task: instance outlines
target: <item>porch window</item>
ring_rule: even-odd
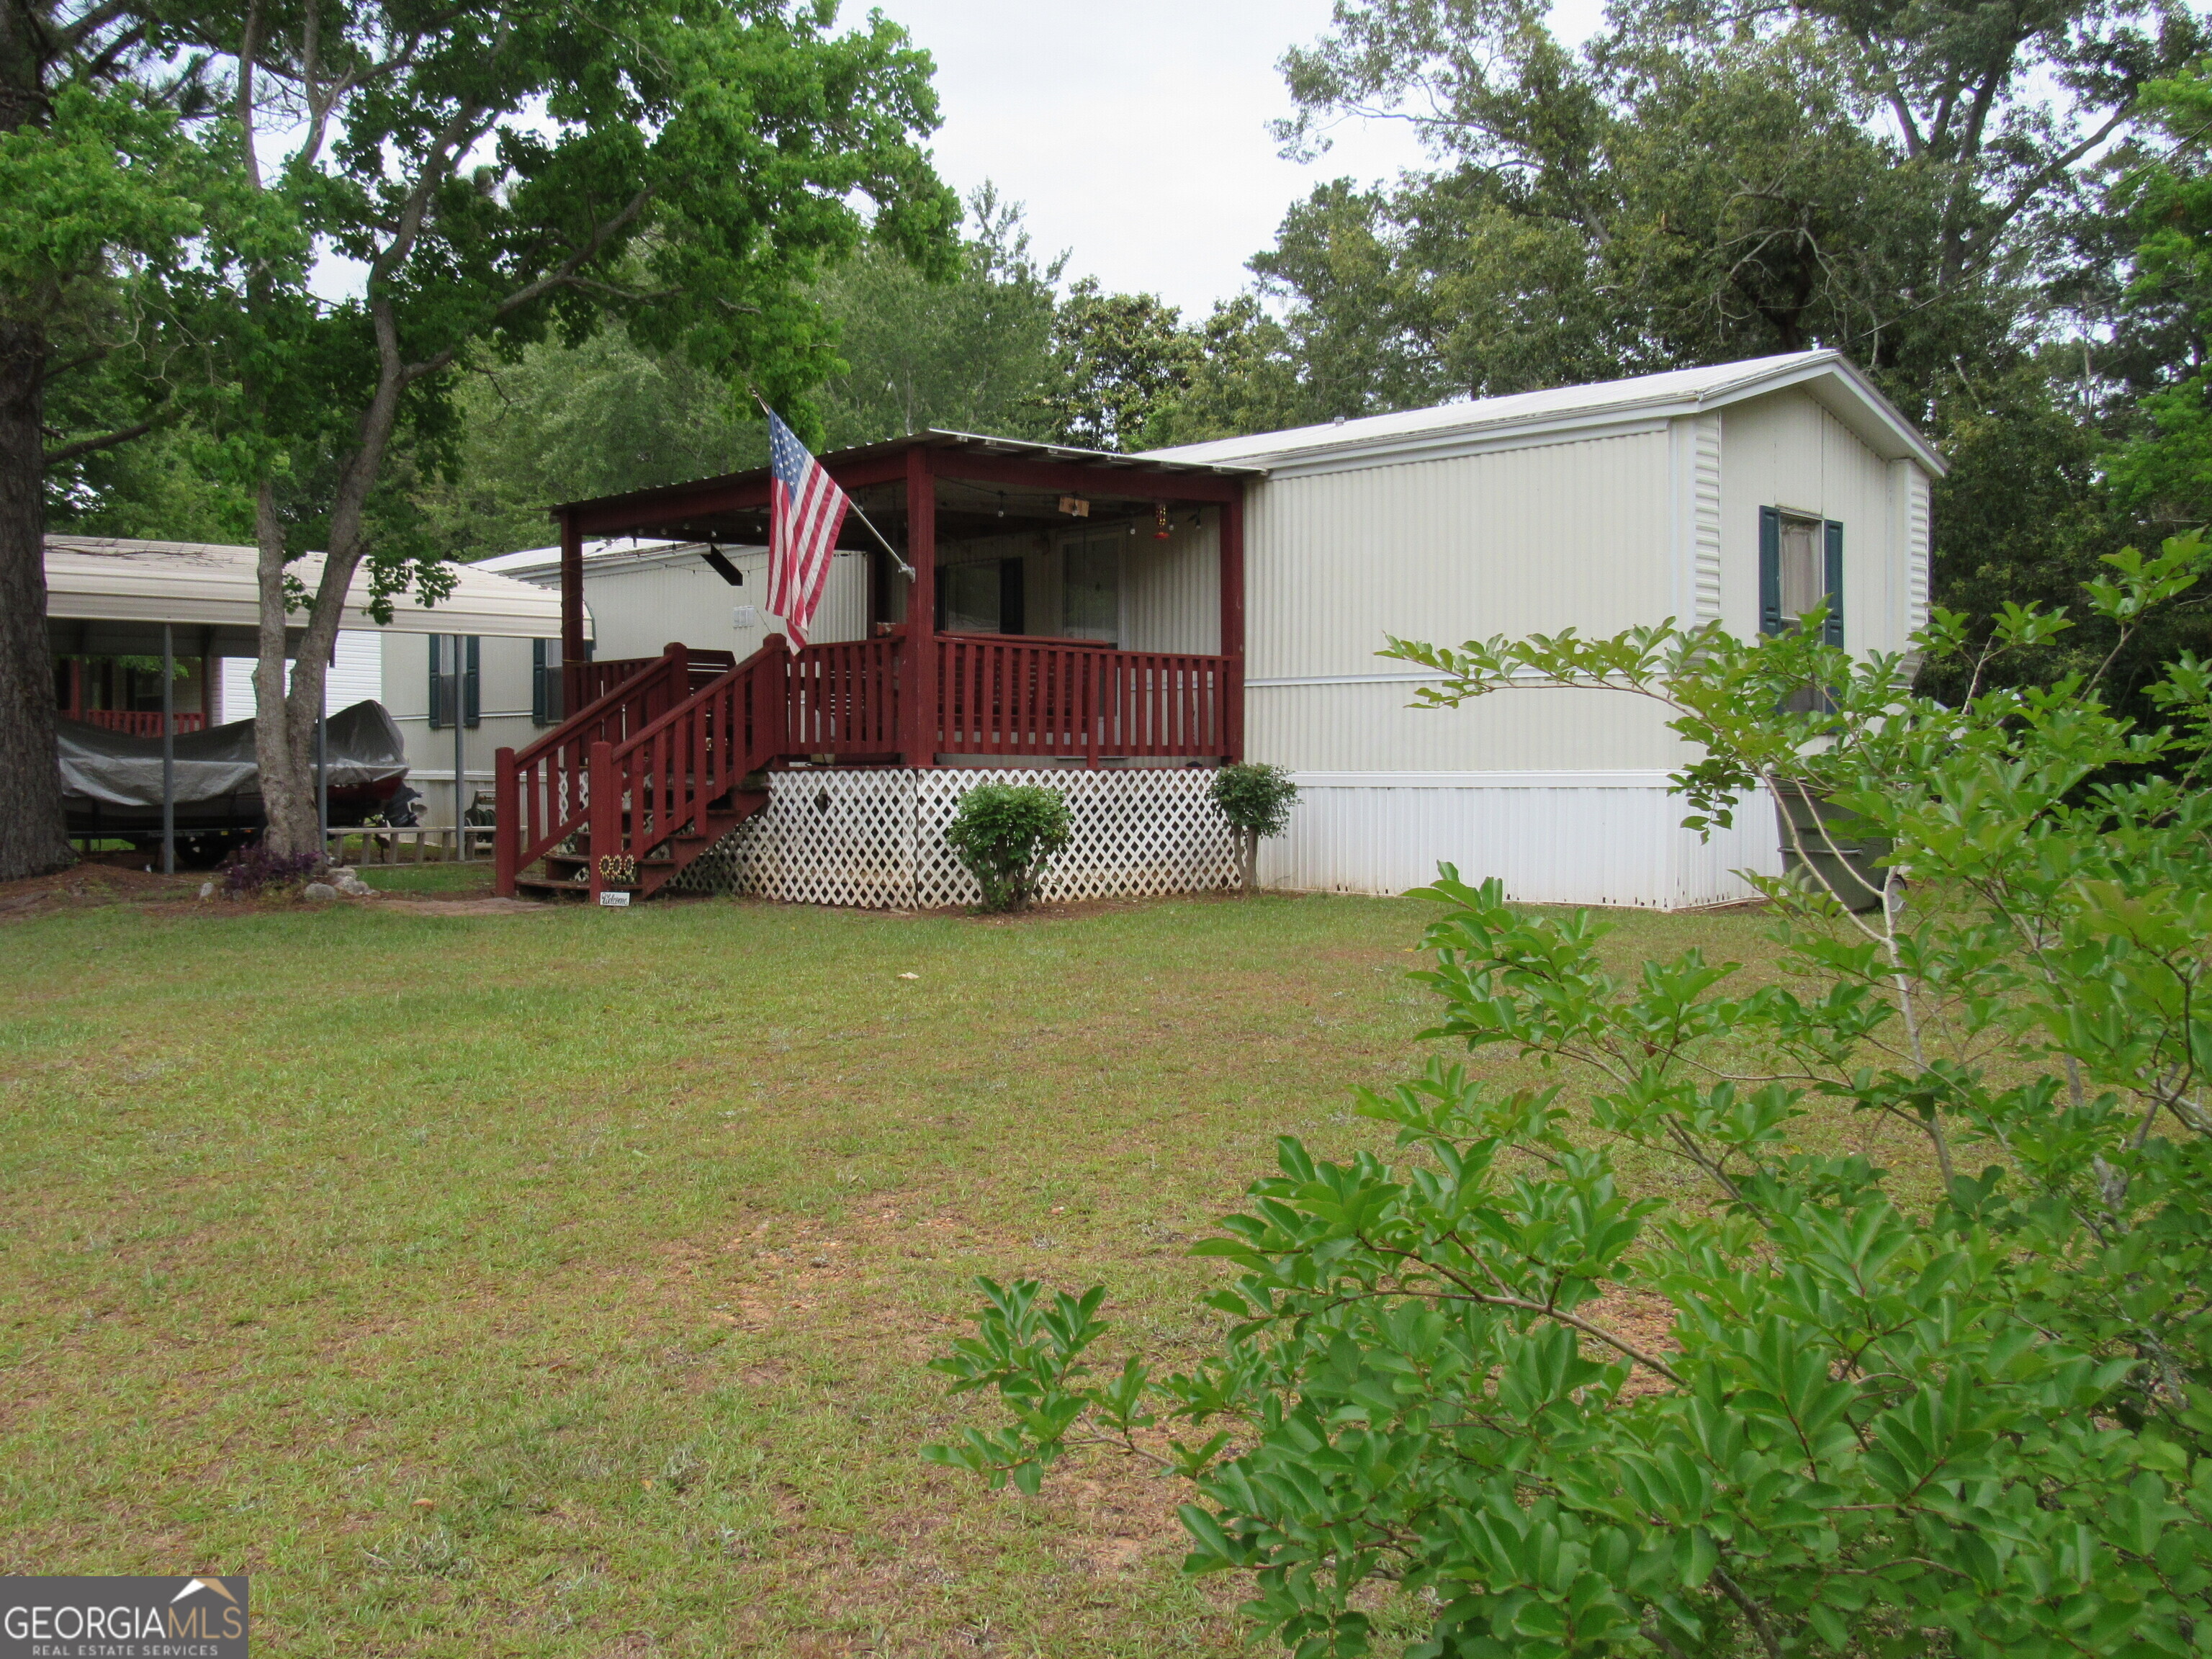
[[[1121,580],[1124,537],[1115,535],[1071,540],[1063,545],[1062,636],[1116,642],[1121,632]]]
[[[451,726],[457,708],[465,726],[476,727],[480,722],[480,640],[476,636],[465,636],[457,663],[455,635],[428,635],[429,656],[428,725],[434,731]]]

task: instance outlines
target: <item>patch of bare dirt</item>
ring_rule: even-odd
[[[1674,1355],[1674,1310],[1665,1298],[1651,1291],[1637,1292],[1617,1286],[1577,1310],[1578,1316],[1633,1346],[1643,1354],[1666,1363]],[[1629,1400],[1669,1389],[1666,1380],[1645,1365],[1637,1364],[1622,1387],[1620,1398]],[[1589,1357],[1613,1363],[1623,1357],[1618,1350],[1595,1339],[1586,1339],[1583,1346]]]
[[[173,876],[108,861],[106,854],[52,874],[0,884],[0,920],[20,919],[63,909],[79,909],[119,903],[145,903],[179,900],[195,895],[204,874],[184,872]]]

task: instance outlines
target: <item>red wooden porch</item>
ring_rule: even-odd
[[[1244,589],[1242,469],[1176,465],[967,434],[927,433],[823,457],[823,465],[901,556],[888,554],[854,514],[839,550],[866,562],[866,635],[787,650],[779,637],[740,663],[729,652],[672,643],[659,657],[586,660],[581,552],[586,539],[627,536],[737,548],[764,544],[770,482],[765,470],[560,507],[566,722],[526,750],[499,753],[496,792],[498,886],[651,894],[765,801],[768,771],[800,763],[927,767],[952,763],[1221,763],[1242,758]],[[1101,546],[1183,533],[1187,547],[1208,540],[1218,596],[1215,649],[1199,652],[1130,648],[1144,641],[1079,636],[1064,602],[1060,633],[976,630],[948,609],[939,586],[944,552],[1017,544],[1049,549],[1073,532]],[[995,614],[1003,621],[1025,615],[1018,571]],[[1084,619],[1092,633],[1126,629],[1095,614]]]

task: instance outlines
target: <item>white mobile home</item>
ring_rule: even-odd
[[[1237,462],[1266,469],[1248,507],[1247,744],[1250,757],[1291,766],[1303,791],[1291,833],[1267,850],[1262,872],[1271,885],[1368,892],[1400,890],[1427,880],[1446,859],[1527,900],[1685,907],[1747,896],[1733,869],[1779,870],[1778,837],[1770,813],[1755,810],[1708,844],[1676,828],[1686,809],[1666,785],[1686,756],[1655,703],[1626,696],[1536,690],[1486,697],[1449,713],[1409,708],[1420,671],[1374,657],[1387,635],[1438,643],[1574,629],[1593,637],[1673,617],[1686,626],[1714,620],[1747,637],[1773,618],[1780,586],[1813,559],[1823,590],[1836,548],[1844,642],[1853,650],[1899,652],[1928,614],[1929,486],[1943,464],[1925,440],[1838,353],[1811,352],[1408,412],[1164,452],[1164,458]]]
[[[559,584],[566,612],[562,725],[494,765],[500,780],[503,883],[600,890],[611,868],[647,894],[708,855],[692,877],[787,896],[894,904],[956,902],[963,890],[936,830],[973,772],[1073,772],[1079,843],[1058,867],[1068,894],[1217,885],[1226,849],[1203,796],[1203,770],[1235,758],[1288,765],[1304,790],[1290,832],[1267,851],[1262,878],[1285,888],[1383,893],[1424,883],[1447,860],[1526,900],[1680,908],[1745,896],[1736,870],[1778,868],[1778,836],[1760,810],[1707,846],[1684,830],[1666,782],[1685,756],[1651,704],[1600,692],[1513,691],[1446,714],[1409,708],[1419,673],[1376,656],[1390,635],[1437,641],[1713,619],[1747,634],[1835,593],[1848,647],[1899,651],[1927,610],[1929,486],[1942,465],[1929,444],[1837,353],[1814,351],[1127,456],[933,430],[822,459],[896,553],[848,520],[830,595],[805,650],[761,654],[769,475],[762,471],[561,507],[562,550],[514,558],[510,574]],[[672,742],[720,793],[672,799]],[[602,628],[596,660],[583,662],[586,592]],[[582,852],[594,795],[609,809]]]

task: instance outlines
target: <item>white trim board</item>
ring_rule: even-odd
[[[1436,671],[1417,670],[1355,674],[1273,677],[1245,679],[1245,689],[1279,689],[1314,686],[1384,684],[1431,684],[1449,682],[1453,677]],[[1516,669],[1509,678],[1534,684],[1559,684],[1538,668]]]
[[[1673,775],[1664,770],[1610,770],[1293,772],[1292,781],[1302,789],[1380,788],[1471,791],[1510,789],[1667,789],[1674,783]]]
[[[1454,459],[1509,451],[1651,434],[1667,430],[1670,422],[1667,416],[1590,419],[1564,416],[1503,433],[1447,433],[1416,438],[1399,438],[1309,459],[1286,459],[1271,464],[1267,477],[1277,481],[1416,462]]]
[[[1381,684],[1420,684],[1442,682],[1449,677],[1429,671],[1247,678],[1243,684],[1248,690],[1309,686]]]

